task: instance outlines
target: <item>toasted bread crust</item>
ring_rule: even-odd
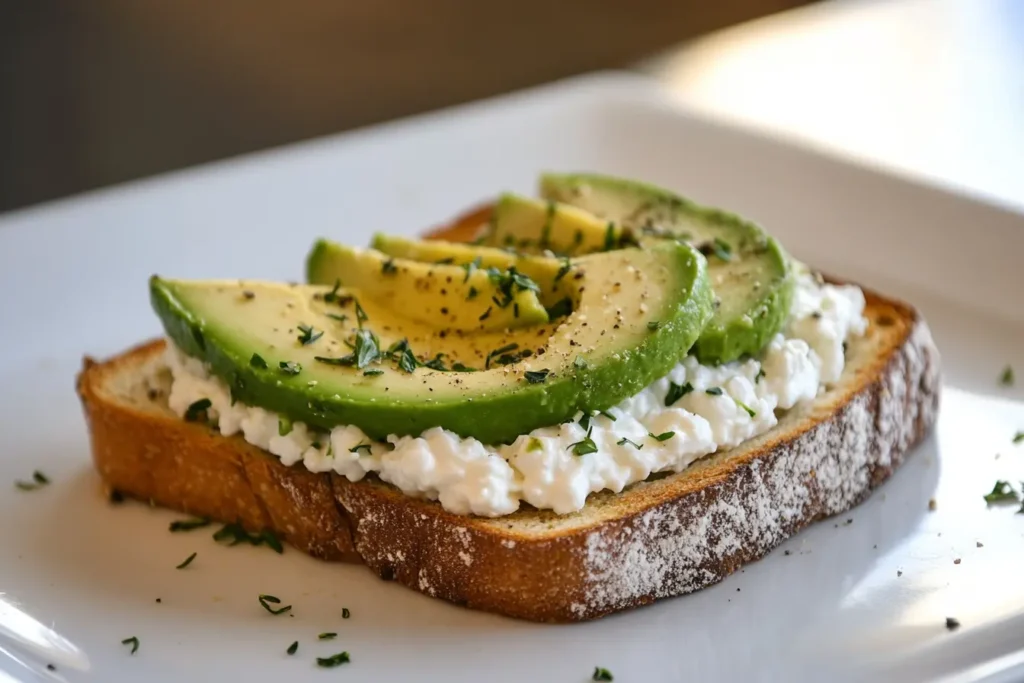
[[[183,422],[156,395],[148,407],[121,400],[109,387],[118,379],[159,362],[163,341],[150,342],[100,364],[86,358],[77,383],[90,432],[94,462],[106,485],[132,497],[225,522],[239,522],[251,530],[272,529],[293,546],[320,558],[365,563],[373,572],[431,596],[479,609],[530,620],[560,622],[584,620],[699,589],[721,580],[812,522],[854,507],[889,476],[935,421],[940,393],[940,360],[925,322],[908,306],[866,291],[870,334],[880,348],[850,379],[778,427],[738,449],[701,460],[683,472],[637,484],[620,494],[594,494],[583,512],[561,517],[543,511],[523,510],[504,518],[490,519],[452,515],[433,502],[412,498],[372,477],[355,483],[335,474],[313,474],[300,465],[289,467],[237,436],[225,438],[207,426]],[[478,211],[457,225],[458,233],[441,231],[431,236],[468,239],[484,214]]]

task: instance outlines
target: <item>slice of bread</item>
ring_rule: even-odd
[[[681,473],[654,477],[621,492],[593,494],[582,512],[561,516],[528,508],[499,519],[456,516],[430,501],[413,498],[372,477],[355,484],[334,474],[313,474],[299,465],[289,467],[237,436],[226,438],[206,425],[181,421],[166,405],[170,376],[163,363],[163,341],[153,341],[101,363],[86,358],[77,385],[90,431],[94,462],[107,487],[144,501],[225,522],[239,522],[252,532],[271,529],[293,546],[323,559],[363,562],[377,574],[434,597],[475,608],[536,621],[584,620],[706,587],[756,559],[808,524],[851,508],[888,477],[936,419],[940,387],[939,357],[924,320],[911,307],[867,291],[868,334],[849,344],[845,372],[836,387],[786,414],[775,428],[737,448],[702,459]]]

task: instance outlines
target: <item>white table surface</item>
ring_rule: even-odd
[[[911,176],[954,187],[1018,210],[1024,209],[1024,3],[1020,0],[829,0],[727,29],[663,54],[642,65],[688,105],[701,112]]]

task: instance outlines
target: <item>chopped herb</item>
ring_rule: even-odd
[[[120,642],[124,645],[130,645],[131,647],[130,654],[134,655],[138,651],[140,643],[138,637],[132,636],[133,637],[125,638]]]
[[[1007,387],[1013,387],[1015,379],[1013,368],[1009,365],[1007,365],[1001,374],[999,380],[1000,385]]]
[[[549,319],[553,320],[559,318],[569,316],[573,311],[573,303],[571,297],[564,297],[550,307],[546,308]]]
[[[398,272],[397,266],[395,266],[393,258],[389,258],[383,262],[381,267],[382,273],[386,275],[393,274]]]
[[[464,264],[461,266],[465,271],[464,283],[467,282],[473,270],[478,269],[482,262],[482,257],[478,256],[471,262]],[[471,294],[469,298],[473,298],[475,289],[471,287]]]
[[[585,369],[588,365],[586,359],[578,355],[573,362],[573,366],[577,369]]]
[[[582,429],[586,430],[590,430],[591,420],[592,415],[588,412],[584,411],[578,421],[578,423]]]
[[[356,358],[355,354],[349,354],[342,357],[332,357],[314,356],[315,361],[329,365],[350,367],[356,364]]]
[[[615,229],[615,223],[611,221],[607,223],[604,240],[603,251],[610,251],[616,248]]]
[[[756,417],[757,413],[751,408],[743,402],[738,399],[733,398],[734,402],[742,409],[747,413],[749,417],[754,418]]]
[[[297,327],[301,333],[298,337],[298,341],[303,345],[308,345],[313,343],[323,336],[324,332],[316,330],[313,326],[308,326],[300,323]]]
[[[613,422],[617,421],[617,418],[608,411],[601,410],[600,414],[608,419]]]
[[[350,610],[347,608],[343,608],[342,613],[342,618],[345,619],[349,619],[351,615]]]
[[[691,383],[687,382],[683,385],[679,385],[673,382],[670,382],[668,391],[665,400],[665,406],[669,407],[686,395],[694,391],[694,389]]]
[[[17,481],[15,483],[16,488],[23,491],[33,491],[49,484],[50,480],[40,471],[36,470],[33,473],[31,482]]]
[[[570,445],[567,449],[571,449],[574,455],[581,456],[592,453],[597,452],[598,448],[596,444],[591,438],[592,426],[587,432],[586,437],[580,441]]]
[[[452,366],[452,370],[458,372],[476,372],[478,369],[471,367],[467,366],[460,362],[455,362]]]
[[[526,291],[541,292],[537,283],[527,276],[517,271],[514,266],[505,271],[492,267],[487,269],[488,276],[491,282],[495,284],[502,298],[495,297],[495,303],[503,309],[513,302],[516,293]]]
[[[550,244],[550,235],[554,218],[557,208],[555,202],[548,201],[546,209],[545,221],[543,225],[539,242],[539,246],[543,249],[548,247]]]
[[[487,319],[490,315],[492,311],[493,307],[489,306],[485,311],[484,313],[480,315],[478,319],[479,321],[483,321]]]
[[[317,658],[316,662],[318,666],[326,668],[333,668],[351,661],[348,652],[342,652],[325,658]]]
[[[274,532],[269,529],[265,529],[258,535],[259,541],[253,545],[265,544],[278,554],[282,554],[284,550],[283,546]]]
[[[558,282],[562,278],[569,273],[572,267],[570,259],[567,256],[562,263],[554,278],[554,282]]]
[[[528,383],[535,384],[544,383],[550,373],[549,368],[536,371],[525,371],[524,376]]]
[[[285,436],[290,433],[293,429],[293,424],[291,420],[285,417],[281,416],[279,420],[278,430],[279,436]]]
[[[268,367],[267,362],[258,354],[254,353],[250,360],[250,366],[255,368],[262,369],[267,369]]]
[[[528,440],[527,446],[526,448],[527,452],[537,452],[543,450],[543,444],[538,438],[530,436]]]
[[[359,369],[364,369],[371,363],[379,360],[380,356],[379,341],[375,334],[369,330],[359,329],[356,333],[354,350],[356,358],[356,367]]]
[[[277,608],[270,606],[273,605],[279,605],[282,601],[275,596],[264,594],[260,594],[258,598],[260,605],[267,611],[273,615],[279,615],[287,612],[292,609],[292,605],[287,605]]]
[[[365,312],[358,300],[354,300],[354,306],[357,320],[357,324],[360,329],[362,328],[364,322],[368,321],[368,316]]]
[[[648,321],[647,326],[648,330],[652,331],[656,331],[660,326],[660,322],[658,321]]]
[[[455,260],[454,257],[447,257],[435,261],[434,263],[437,265],[448,265],[453,264]]]
[[[299,644],[298,641],[294,641],[287,649],[286,651],[288,655],[293,655],[297,652]]]
[[[367,443],[361,443],[349,449],[349,452],[358,454],[360,450],[365,450],[368,455],[372,452],[372,448],[371,444]]]
[[[474,286],[470,286],[467,296],[467,300],[472,300],[479,294],[478,290]]]
[[[183,569],[189,566],[196,557],[198,552],[194,552],[187,558],[183,562],[176,566],[176,569]]]
[[[496,357],[518,349],[519,345],[516,343],[510,343],[490,352],[486,358],[485,363],[485,369],[489,369],[491,361]]]
[[[1016,491],[1014,491],[1010,483],[999,479],[995,484],[991,492],[984,496],[984,500],[989,504],[1014,503],[1019,502],[1019,497]]]
[[[334,302],[339,299],[338,292],[341,286],[341,282],[340,279],[336,279],[334,285],[332,289],[329,293],[324,294],[324,301],[328,303]]]
[[[318,640],[329,640],[333,639],[337,637],[337,632],[325,632],[318,635]]]
[[[292,376],[297,375],[301,372],[302,367],[298,362],[292,361],[283,361],[279,363],[280,370],[284,373]]]
[[[213,539],[219,543],[225,543],[231,547],[243,543],[247,543],[254,546],[266,545],[279,554],[283,553],[283,546],[275,534],[270,530],[265,530],[257,534],[250,534],[238,522],[225,525],[213,534]]]
[[[327,317],[337,321],[343,323],[347,321],[347,314],[337,314],[327,312],[329,313],[324,313]]]
[[[643,446],[638,444],[627,438],[624,437],[618,441],[617,445],[621,446],[627,444],[631,445],[637,450],[641,450]]]
[[[594,672],[592,676],[592,681],[614,681],[613,676],[609,670],[605,668],[599,667],[595,667]]]
[[[762,378],[766,377],[766,374],[763,368],[760,368],[755,378],[755,383],[759,383],[759,382]]]
[[[1017,444],[1024,443],[1024,431],[1018,431],[1014,436],[1012,440],[1012,444]]]
[[[650,433],[647,435],[655,439],[660,442],[664,442],[670,439],[675,436],[675,431],[667,431],[657,435]]]
[[[400,355],[398,363],[400,369],[408,373],[413,373],[419,363],[412,351],[407,347]]]
[[[437,371],[449,371],[442,359],[444,353],[438,353],[435,358],[422,363],[423,366]]]
[[[212,405],[212,401],[208,398],[204,398],[196,401],[189,405],[184,415],[184,420],[189,422],[204,421],[208,418],[206,412]]]
[[[378,376],[384,374],[384,371],[380,369],[368,369],[363,372],[363,376]]]
[[[719,387],[711,387],[705,390],[706,394],[714,396],[719,396],[723,395],[723,390]]]
[[[945,625],[948,631],[952,631],[956,630],[961,625],[958,619],[951,617],[947,617],[945,621]]]
[[[698,249],[703,255],[708,256],[713,255],[723,261],[732,261],[732,249],[730,245],[719,237],[715,237],[713,241],[704,243],[699,245]]]
[[[211,519],[203,517],[197,517],[183,520],[176,520],[170,523],[169,528],[169,532],[179,532],[190,531],[211,525]]]

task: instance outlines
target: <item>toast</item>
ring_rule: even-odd
[[[940,393],[940,360],[926,323],[912,307],[865,290],[868,332],[850,343],[841,381],[814,400],[788,411],[774,428],[738,447],[703,458],[678,474],[656,475],[619,493],[593,493],[582,512],[560,515],[526,506],[511,515],[492,519],[449,514],[436,502],[411,497],[372,476],[356,483],[334,473],[314,474],[300,465],[285,467],[277,458],[235,436],[226,438],[205,424],[184,422],[166,406],[171,376],[164,365],[163,340],[152,341],[101,363],[86,358],[76,384],[89,428],[94,463],[107,488],[158,505],[225,522],[238,522],[252,532],[270,529],[291,545],[321,559],[364,563],[380,577],[457,604],[533,621],[564,622],[585,620],[707,587],[761,556],[806,525],[855,506],[890,475],[936,420]],[[482,208],[435,236],[465,240],[487,211]]]

